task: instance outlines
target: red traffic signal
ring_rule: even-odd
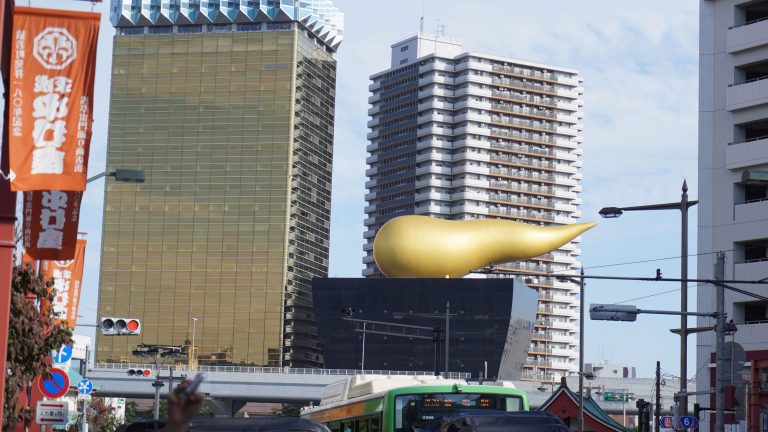
[[[105,317],[100,319],[100,328],[103,335],[118,336],[116,335],[124,336],[139,335],[141,332],[141,324],[140,320],[133,318],[123,318]]]
[[[151,374],[151,370],[147,369],[129,369],[127,372],[128,376],[137,377],[149,377]]]

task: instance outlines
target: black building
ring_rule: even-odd
[[[526,358],[537,307],[537,293],[519,281],[508,279],[416,279],[394,278],[315,278],[313,282],[315,316],[325,368],[344,369],[391,370],[408,371],[433,371],[435,348],[431,340],[371,333],[365,333],[365,348],[363,365],[363,340],[362,323],[343,318],[350,316],[355,319],[428,327],[438,326],[444,334],[446,307],[450,303],[449,336],[449,372],[469,372],[474,377],[479,377],[487,369],[487,378],[519,379]],[[378,324],[366,324],[366,330],[396,332],[402,329]],[[444,372],[445,338],[443,334],[438,351],[439,370]],[[423,330],[421,336],[431,336],[433,331]]]

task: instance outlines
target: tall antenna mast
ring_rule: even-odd
[[[422,0],[422,14],[420,20],[420,34],[423,34],[424,32],[424,25],[425,5],[425,0]]]

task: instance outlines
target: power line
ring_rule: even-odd
[[[590,269],[610,267],[645,263],[663,261],[667,260],[680,259],[684,257],[681,254],[680,256],[676,256],[643,260],[627,262],[620,263],[608,264],[585,267],[585,269]],[[688,258],[706,255],[716,254],[720,252],[732,252],[736,249],[731,249],[729,250],[725,250],[713,252],[705,252],[693,254],[688,254],[686,257]]]

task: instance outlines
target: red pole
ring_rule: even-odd
[[[9,182],[0,175],[0,423],[3,417],[4,394],[6,371],[9,320],[11,293],[11,277],[15,251],[14,226],[16,219],[16,193],[11,191]],[[0,171],[6,175],[9,173],[8,142],[9,133],[7,115],[9,108],[10,58],[13,27],[12,23],[14,0],[0,0],[0,34],[2,38],[0,45],[0,69],[5,91],[5,103],[3,113],[4,117],[2,135],[2,157],[0,161]]]

